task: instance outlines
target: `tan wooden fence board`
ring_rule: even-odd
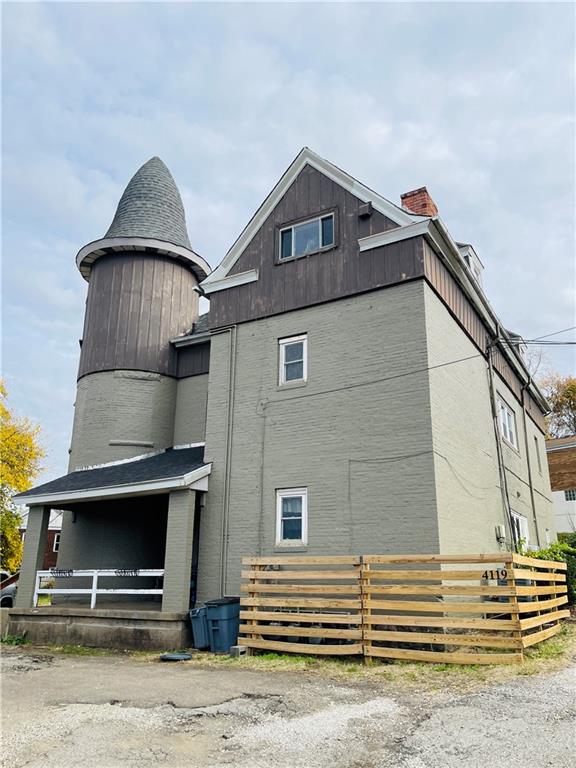
[[[559,631],[561,619],[568,617],[566,577],[564,564],[507,553],[481,555],[403,555],[250,557],[243,559],[241,610],[240,642],[249,648],[301,654],[352,655],[400,660],[468,664],[518,663],[523,657],[523,649],[551,637]]]

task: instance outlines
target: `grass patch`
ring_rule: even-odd
[[[366,665],[361,657],[335,658],[273,653],[269,652],[247,657],[235,658],[203,652],[196,653],[190,661],[184,663],[192,667],[246,669],[263,672],[303,672],[329,678],[342,678],[377,684],[384,681],[393,687],[430,690],[439,692],[448,688],[455,690],[466,690],[486,684],[500,682],[520,676],[550,673],[566,666],[576,652],[576,624],[565,624],[559,634],[533,647],[526,649],[524,663],[508,665],[466,665],[439,663],[387,661],[376,659]]]
[[[25,637],[26,636],[20,635],[12,635],[6,634],[0,641],[1,643],[7,645],[17,646],[26,644],[28,642]]]
[[[51,606],[52,602],[52,600],[51,595],[39,595],[38,598],[38,607],[47,606]]]
[[[193,651],[192,660],[180,662],[179,666],[190,669],[249,670],[264,673],[293,673],[304,672],[309,675],[335,679],[345,679],[353,683],[379,685],[385,683],[388,689],[439,691],[467,691],[484,685],[506,681],[518,676],[527,676],[550,673],[565,667],[576,654],[576,624],[565,623],[558,635],[526,650],[524,663],[512,665],[463,665],[440,663],[386,661],[375,659],[366,664],[361,657],[330,657],[307,655],[281,654],[269,652],[247,657],[232,658],[228,655]],[[169,651],[145,651],[98,648],[76,645],[42,646],[42,650],[70,656],[107,656],[148,663],[159,663],[160,654]],[[23,638],[9,636],[2,641],[10,645],[21,645],[27,641]]]

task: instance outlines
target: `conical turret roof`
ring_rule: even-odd
[[[186,226],[184,207],[176,184],[168,168],[159,157],[154,157],[149,160],[137,171],[128,184],[120,200],[113,220],[104,238],[127,237],[152,238],[191,248]]]

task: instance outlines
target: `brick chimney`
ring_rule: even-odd
[[[429,194],[426,187],[421,188],[401,194],[401,205],[412,212],[420,215],[429,216],[435,216],[438,212],[438,208]]]

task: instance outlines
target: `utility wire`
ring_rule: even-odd
[[[558,331],[537,337],[535,339],[529,340],[532,341],[538,341],[546,338],[564,333],[572,330],[576,330],[576,326],[574,326],[569,328]]]
[[[435,365],[421,368],[391,376],[379,378],[335,388],[302,394],[290,397],[269,401],[272,402],[283,402],[311,397],[343,391],[402,378],[448,366],[480,357],[485,359],[485,355],[481,353]]]

